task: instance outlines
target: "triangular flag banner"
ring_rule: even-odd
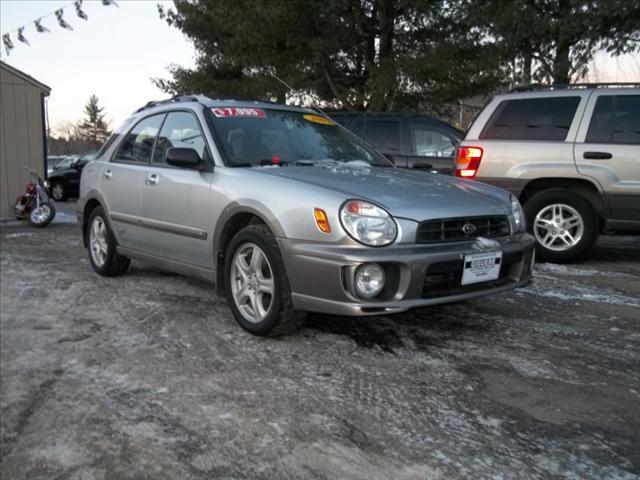
[[[17,36],[18,40],[30,46],[30,44],[27,39],[23,36],[24,27],[20,27],[18,30],[18,32]]]
[[[12,48],[13,50],[14,46],[12,42],[9,34],[4,34],[2,38],[5,48],[7,55],[9,55],[11,50]]]
[[[37,32],[41,33],[50,32],[50,30],[41,24],[41,19],[39,19],[34,21],[34,24]]]
[[[63,18],[63,11],[64,10],[60,9],[55,11],[55,15],[58,21],[59,25],[63,28],[71,30],[73,30],[73,29]]]
[[[81,9],[82,1],[82,0],[75,0],[74,4],[76,11],[78,17],[85,20],[89,20],[87,14]]]

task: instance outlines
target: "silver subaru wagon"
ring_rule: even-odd
[[[132,257],[169,270],[210,280],[225,297],[239,325],[257,335],[284,333],[298,326],[304,311],[359,316],[401,312],[411,308],[469,299],[522,286],[531,280],[534,239],[525,232],[525,217],[517,199],[502,189],[448,176],[400,169],[332,120],[313,110],[269,103],[214,100],[200,96],[179,96],[163,102],[150,102],[127,119],[82,172],[78,213],[92,268],[101,275],[116,276],[125,273]]]

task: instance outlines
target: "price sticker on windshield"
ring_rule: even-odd
[[[320,124],[325,125],[334,126],[335,124],[336,123],[329,119],[328,118],[317,115],[310,114],[306,114],[302,117],[306,120],[311,122]]]
[[[266,114],[263,109],[255,108],[227,107],[218,107],[210,109],[217,118],[236,117],[265,118]]]

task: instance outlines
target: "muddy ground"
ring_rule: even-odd
[[[640,242],[632,237],[605,237],[588,260],[573,266],[538,265],[535,284],[523,290],[454,305],[429,308],[395,316],[357,319],[311,315],[300,333],[278,340],[255,338],[237,327],[224,302],[213,296],[211,285],[159,271],[135,261],[128,275],[110,280],[93,274],[76,225],[55,224],[40,231],[21,226],[0,226],[1,251],[0,470],[2,479],[211,479],[216,478],[405,479],[500,478],[638,479],[640,464]]]

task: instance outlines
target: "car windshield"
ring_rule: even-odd
[[[73,158],[66,158],[56,164],[54,168],[57,169],[69,168],[74,162],[76,160]]]
[[[383,167],[393,166],[387,159],[373,150],[353,135],[324,116],[302,112],[252,108],[234,108],[211,108],[212,116],[215,132],[222,146],[228,165],[242,167],[247,167],[276,164],[287,165],[313,165],[328,162],[354,162]]]

